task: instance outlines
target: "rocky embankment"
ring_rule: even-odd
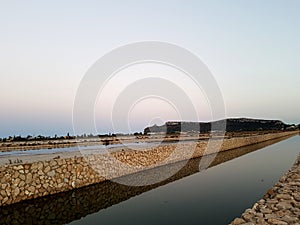
[[[262,199],[255,203],[252,209],[248,209],[242,214],[241,218],[237,218],[230,224],[233,225],[295,225],[300,225],[300,154],[298,158],[293,166],[279,181],[273,188],[268,191]]]
[[[267,141],[296,135],[299,132],[284,132],[280,133],[276,133],[246,137],[230,138],[223,141],[217,138],[211,141],[187,142],[156,146],[143,151],[123,148],[119,151],[108,154],[89,154],[84,156],[71,158],[57,158],[49,160],[15,165],[8,165],[0,166],[0,205],[7,205],[25,200],[62,192],[116,178],[164,165],[219,152],[222,152]]]
[[[201,161],[210,160],[210,156],[205,156],[186,161],[182,161],[177,163],[155,168],[130,175],[125,179],[140,181],[141,184],[145,179],[153,177],[162,176],[167,171],[177,171],[173,176],[161,182],[145,186],[131,186],[123,185],[115,181],[107,181],[92,185],[53,195],[49,195],[42,198],[33,199],[2,207],[0,207],[0,224],[49,224],[67,224],[73,221],[97,212],[118,203],[156,188],[195,174],[201,171],[199,167]],[[277,139],[224,152],[218,154],[209,167],[213,167],[241,156],[287,139],[287,137]],[[177,168],[182,168],[178,172]]]

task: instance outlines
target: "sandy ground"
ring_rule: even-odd
[[[12,164],[25,163],[30,163],[38,161],[50,160],[54,158],[60,157],[61,158],[68,158],[76,156],[81,156],[80,150],[75,152],[65,152],[49,154],[45,154],[29,155],[25,155],[17,156],[19,155],[9,156],[0,156],[0,165]]]

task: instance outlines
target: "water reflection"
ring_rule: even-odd
[[[71,191],[54,195],[18,203],[13,205],[0,208],[0,224],[66,224],[106,208],[124,201],[148,191],[164,185],[168,184],[199,172],[199,164],[200,160],[204,160],[210,156],[193,159],[186,162],[180,162],[127,176],[122,179],[138,178],[143,179],[146,177],[156,176],[164,171],[186,164],[179,172],[165,181],[155,184],[147,186],[126,186],[110,181],[97,184]],[[278,139],[258,144],[221,153],[220,152],[209,167],[212,167],[257,150],[286,139],[285,137]]]

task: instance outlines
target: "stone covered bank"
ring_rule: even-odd
[[[7,205],[25,200],[62,192],[81,187],[101,182],[108,179],[100,175],[97,171],[101,171],[101,174],[109,174],[109,179],[115,178],[140,171],[146,168],[151,168],[192,158],[196,158],[204,155],[213,153],[214,141],[210,143],[211,150],[207,151],[206,148],[208,146],[207,141],[199,141],[195,145],[188,142],[176,144],[171,144],[154,147],[146,151],[128,150],[124,150],[111,153],[110,156],[104,154],[92,155],[84,157],[75,157],[65,159],[61,158],[24,164],[14,165],[5,165],[0,167],[0,206]],[[283,132],[281,133],[276,133],[244,137],[225,139],[223,143],[220,151],[224,151],[266,141],[274,139],[298,134],[298,132]],[[129,165],[126,169],[122,168],[116,168],[111,161],[111,155],[118,161]],[[184,149],[188,149],[192,147],[196,147],[192,156],[188,154]],[[176,153],[172,154],[177,147],[183,150]],[[215,144],[219,144],[216,139]]]
[[[248,209],[242,214],[241,218],[236,218],[230,225],[294,225],[300,225],[300,154],[293,166],[274,186],[274,187],[269,190],[262,199],[255,203],[252,209]]]

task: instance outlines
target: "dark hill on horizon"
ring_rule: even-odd
[[[168,133],[168,134],[184,132],[190,132],[207,133],[213,131],[224,131],[225,127],[227,132],[234,132],[257,131],[267,131],[275,130],[273,131],[288,130],[298,129],[294,124],[286,124],[279,120],[254,119],[248,118],[229,118],[225,119],[211,122],[193,122],[175,121],[171,121],[167,122],[163,125],[159,126],[155,125],[150,127],[146,127],[144,130],[144,134],[155,133]]]

